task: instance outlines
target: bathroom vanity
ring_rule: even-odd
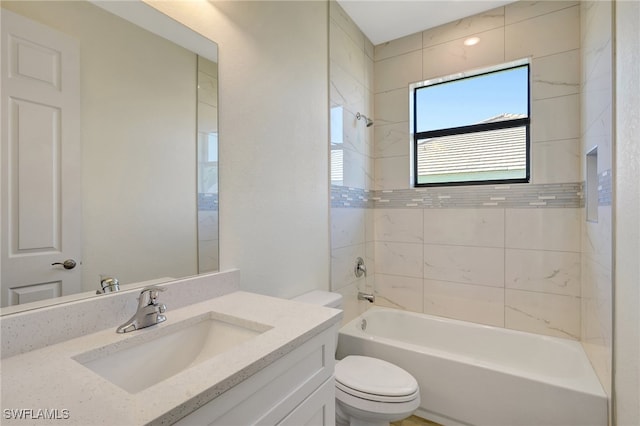
[[[166,292],[167,320],[154,326],[119,335],[113,327],[93,332],[2,359],[2,408],[3,424],[40,424],[57,423],[85,425],[202,424],[240,425],[255,424],[332,424],[334,420],[333,370],[335,345],[334,336],[342,315],[340,311],[239,291],[233,292],[172,310],[170,292]],[[137,291],[113,296],[135,299]],[[4,319],[3,332],[11,328]]]

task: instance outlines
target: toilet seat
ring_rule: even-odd
[[[409,395],[401,396],[389,396],[374,394],[363,392],[357,390],[344,385],[336,380],[335,385],[336,389],[356,398],[377,402],[400,403],[405,402],[409,402],[413,400],[417,397],[419,393],[417,390],[413,393]]]
[[[361,356],[348,356],[336,364],[335,371],[336,388],[349,395],[370,401],[399,403],[412,401],[418,397],[419,393],[418,384],[414,377],[400,367],[380,359]]]

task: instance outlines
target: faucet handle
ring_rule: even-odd
[[[150,286],[143,288],[143,289],[140,294],[140,300],[141,304],[147,294],[148,294],[149,300],[148,304],[156,304],[159,293],[160,292],[166,291],[166,288],[157,286]]]

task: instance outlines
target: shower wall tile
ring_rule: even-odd
[[[582,74],[581,78],[582,90],[582,118],[581,129],[583,154],[598,146],[598,162],[597,169],[600,179],[598,191],[599,195],[598,222],[582,222],[582,339],[585,350],[607,394],[611,396],[612,368],[612,344],[613,338],[612,313],[613,293],[612,270],[612,238],[611,203],[606,193],[612,167],[613,111],[613,60],[614,56],[612,34],[613,3],[609,1],[583,1],[581,5]],[[585,161],[583,156],[582,165],[583,175]]]
[[[375,126],[397,123],[403,123],[408,121],[409,113],[408,98],[409,100],[409,92],[408,88],[402,88],[375,94]]]
[[[504,247],[505,224],[504,209],[424,209],[424,220],[425,244],[436,244],[493,247]]]
[[[331,225],[331,244],[334,249],[349,246],[361,244],[365,244],[365,217],[367,210],[363,209],[335,208],[330,211]]]
[[[219,215],[217,210],[198,210],[198,240],[217,240],[219,237]]]
[[[611,270],[612,266],[612,258],[611,254],[612,240],[612,219],[611,217],[612,211],[610,206],[599,206],[598,211],[598,222],[589,222],[583,221],[582,248],[582,255],[596,261]]]
[[[604,350],[608,350],[612,342],[611,331],[612,305],[606,301],[611,298],[612,272],[610,267],[601,263],[596,259],[586,256],[583,259],[583,267],[582,271],[584,275],[583,281],[582,310],[584,320],[582,326],[582,338],[585,345],[589,347],[589,352],[593,351],[599,354]],[[600,364],[595,366],[606,379],[610,373],[610,359],[608,360],[601,360]]]
[[[580,16],[579,5],[543,15],[505,26],[505,60],[513,60],[528,57],[541,57],[580,48]]]
[[[423,39],[423,47],[428,47],[467,37],[490,30],[500,28],[504,26],[504,17],[505,11],[503,7],[484,12],[427,30],[422,33]]]
[[[581,256],[582,150],[585,134],[600,146],[611,146],[606,105],[590,106],[588,117],[594,117],[587,130],[581,128],[582,64],[586,55],[593,79],[588,81],[589,96],[599,99],[607,98],[606,83],[607,67],[599,63],[598,46],[610,46],[604,38],[586,34],[591,43],[586,54],[580,42],[580,28],[601,28],[607,18],[593,17],[581,26],[579,9],[587,7],[592,15],[603,8],[576,1],[534,2],[520,1],[503,7],[382,44],[374,48],[374,125],[373,147],[369,154],[374,160],[374,177],[367,207],[373,211],[375,289],[381,304],[418,310],[415,300],[422,293],[423,312],[460,319],[570,338],[580,338]],[[458,187],[411,188],[410,176],[409,83],[505,62],[531,56],[531,155],[531,184]],[[472,35],[480,36],[481,43],[471,48],[463,46],[463,40]],[[600,232],[592,230],[594,245],[600,244]],[[423,216],[422,227],[414,222],[420,212]],[[612,168],[599,166],[600,174]],[[590,312],[595,312],[596,304],[589,304]]]
[[[220,269],[219,264],[219,239],[213,239],[211,240],[198,240],[198,272],[201,273],[218,271]]]
[[[509,184],[474,186],[456,186],[401,189],[392,189],[369,191],[369,196],[371,200],[371,207],[375,208],[426,209],[478,209],[527,208],[531,209],[542,208],[577,208],[584,205],[583,193],[583,185],[580,181],[572,183],[520,184]],[[600,177],[602,189],[599,193],[602,203],[611,199],[610,192],[611,180],[607,172],[603,172]]]
[[[589,152],[593,147],[598,147],[598,165],[597,169],[599,174],[604,172],[612,168],[612,105],[610,103],[601,110],[601,114],[596,117],[591,117],[591,124],[582,123],[585,128],[582,138],[583,152]],[[584,115],[586,115],[585,108],[583,108]],[[585,97],[589,94],[583,94]],[[584,163],[584,157],[582,161]]]
[[[378,61],[418,50],[422,49],[422,33],[415,33],[404,37],[383,43],[374,47],[374,60]]]
[[[374,88],[375,79],[374,78],[374,72],[375,64],[371,56],[365,50],[365,55],[364,60],[365,70],[363,83],[365,87],[366,87],[368,91],[373,92]],[[374,116],[371,113],[373,105],[366,110],[369,111],[371,116]],[[367,44],[366,42],[365,47],[366,49]],[[369,40],[365,39],[367,42]]]
[[[386,242],[400,242],[423,243],[423,211],[412,209],[374,209],[374,232],[375,241]]]
[[[567,140],[559,140],[544,142],[536,142],[531,144],[531,161],[532,165],[531,176],[532,183],[537,184],[542,184],[572,182],[580,182],[581,143],[579,139],[569,139]]]
[[[510,289],[526,290],[534,292],[547,293],[580,297],[581,293],[581,258],[579,253],[534,250],[507,249],[505,255],[505,279],[506,287]]]
[[[373,243],[375,240],[375,210],[369,208],[365,210],[365,239],[367,243]]]
[[[364,54],[363,50],[364,46],[357,43],[331,18],[329,31],[330,37],[330,60],[338,64],[350,75],[358,81],[364,81],[364,73],[365,67]]]
[[[365,257],[366,247],[364,243],[362,244],[350,245],[345,247],[332,249],[331,258],[331,291],[337,290],[357,282],[361,282],[363,286],[366,281],[364,277],[357,278],[354,272],[355,262],[358,257]]]
[[[330,106],[341,110],[341,119],[330,124],[341,128],[331,128],[333,134],[337,135],[331,148],[340,161],[332,161],[331,177],[341,184],[331,186],[331,279],[330,288],[343,294],[345,305],[345,322],[367,309],[367,303],[356,301],[357,292],[372,289],[375,277],[374,268],[373,220],[369,205],[369,191],[374,186],[373,127],[367,128],[365,121],[355,119],[358,112],[372,118],[374,105],[373,92],[373,46],[336,1],[329,1],[330,22],[329,29],[329,54]],[[368,270],[367,277],[356,278],[354,268],[357,257],[362,257]]]
[[[580,223],[581,213],[580,209],[549,209],[506,209],[506,235],[505,240],[507,248],[513,248],[580,252]]]
[[[504,290],[500,288],[462,284],[442,281],[424,280],[424,313],[483,324],[504,327]]]
[[[507,25],[528,19],[547,14],[571,7],[579,4],[579,1],[562,1],[557,0],[553,1],[519,1],[508,4],[505,8],[505,22]]]
[[[401,156],[408,157],[410,152],[410,147],[409,122],[402,122],[393,124],[376,126],[374,137],[374,158]]]
[[[469,70],[494,65],[503,62],[504,56],[504,30],[501,28],[475,34],[482,41],[474,46],[465,46],[462,39],[455,40],[425,48],[423,51],[423,80],[444,76],[464,70]]]
[[[329,1],[329,15],[331,20],[336,25],[358,46],[364,46],[365,40],[366,38],[352,19],[342,8],[336,1]]]
[[[391,57],[387,59],[376,61],[374,67],[375,82],[374,89],[376,93],[407,87],[411,83],[420,80],[422,76],[421,68],[422,58],[422,52],[418,50],[401,55]]]
[[[375,283],[375,287],[376,305],[422,313],[423,311],[423,280],[420,278],[415,278],[392,275],[376,274]]]
[[[531,66],[531,94],[532,100],[537,100],[569,95],[580,93],[580,50],[577,49],[548,56],[533,59]]]
[[[559,295],[508,289],[505,292],[505,324],[506,328],[565,338],[580,340],[580,298],[572,296]]]
[[[375,270],[376,274],[381,273],[408,277],[423,278],[423,245],[414,243],[380,242],[375,242]]]
[[[369,302],[364,301],[360,301],[356,298],[359,291],[367,291],[366,287],[363,283],[363,281],[358,281],[334,291],[342,295],[343,299],[343,314],[342,325],[344,325],[366,311],[371,306]]]
[[[576,94],[572,95],[533,101],[531,107],[531,138],[532,142],[580,138],[580,96]]]
[[[409,154],[405,156],[389,157],[378,158],[374,160],[374,166],[375,188],[380,190],[395,189],[399,187],[408,187],[410,179],[409,172],[409,167],[410,161]]]
[[[343,185],[348,187],[363,188],[369,188],[373,185],[374,171],[374,160],[370,157],[346,148],[343,151]]]
[[[612,2],[608,1],[583,1],[581,4],[581,41],[583,53],[583,83],[588,83],[589,78],[592,74],[594,68],[600,60],[605,60],[611,63],[612,20]]]
[[[504,249],[500,248],[453,246],[432,245],[424,245],[424,278],[437,281],[446,281],[467,284],[480,285],[503,288],[505,281],[505,256]]]
[[[344,70],[344,68],[334,61],[330,61],[330,72],[331,76],[330,83],[330,97],[332,106],[342,106],[345,111],[352,117],[350,118],[345,118],[345,121],[350,120],[354,120],[356,112],[363,110],[365,106],[366,92],[364,85],[351,75]]]
[[[353,153],[363,157],[369,157],[369,153],[372,148],[371,139],[372,133],[372,129],[363,128],[361,120],[357,120],[356,115],[350,110],[343,108],[342,125],[342,134],[343,140],[342,145],[342,149],[351,151]]]
[[[365,36],[365,53],[369,59],[370,58],[373,62],[373,60],[375,56],[375,47],[371,41],[367,38]]]

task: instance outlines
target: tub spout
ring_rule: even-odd
[[[358,292],[358,297],[357,295],[358,300],[365,300],[371,303],[374,303],[375,301],[375,295],[374,295],[370,293]]]

